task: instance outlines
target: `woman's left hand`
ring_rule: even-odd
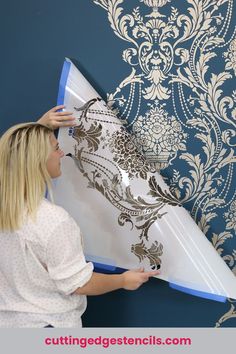
[[[65,111],[61,111],[59,112],[57,111],[66,107],[64,105],[60,105],[54,107],[44,114],[37,122],[48,127],[54,130],[55,129],[62,127],[74,126],[76,125],[75,118],[72,112]]]

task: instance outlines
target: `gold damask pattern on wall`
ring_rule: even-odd
[[[236,2],[231,0],[93,0],[94,5],[98,5],[106,12],[111,29],[127,46],[121,54],[121,60],[125,61],[130,68],[130,74],[119,83],[113,93],[108,93],[108,103],[118,113],[120,118],[127,120],[127,127],[132,133],[151,165],[165,177],[172,191],[190,212],[192,216],[236,276],[236,173],[235,169],[236,157],[235,149],[236,143],[236,88],[235,84],[236,68]],[[228,320],[236,317],[236,303],[228,298],[229,310],[216,320],[215,326],[219,327]]]

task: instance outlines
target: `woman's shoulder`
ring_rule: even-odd
[[[43,199],[40,205],[38,210],[37,217],[38,221],[40,221],[43,219],[49,219],[51,222],[56,221],[61,221],[65,220],[70,219],[70,215],[69,214],[64,208],[53,203],[46,199]]]
[[[63,208],[51,202],[46,199],[43,199],[40,204],[37,211],[36,218],[27,218],[27,220],[24,224],[22,228],[18,232],[22,238],[26,239],[31,242],[35,242],[37,244],[46,245],[48,240],[52,235],[57,227],[61,224],[65,225],[73,223],[72,219],[67,211]]]

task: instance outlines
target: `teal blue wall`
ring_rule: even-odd
[[[236,265],[236,248],[235,179],[235,126],[236,112],[235,108],[236,92],[235,80],[236,68],[235,56],[236,48],[234,31],[236,14],[236,1],[181,0],[163,1],[145,0],[141,2],[137,0],[97,0],[50,0],[26,0],[22,2],[11,0],[1,5],[0,22],[1,43],[0,88],[1,95],[0,116],[0,133],[15,123],[35,120],[43,113],[56,104],[59,77],[64,57],[71,58],[84,75],[104,98],[109,94],[122,117],[122,111],[129,111],[130,131],[136,130],[138,138],[143,137],[142,125],[148,124],[150,117],[157,118],[161,108],[167,121],[171,117],[178,122],[181,133],[181,142],[170,144],[167,151],[162,139],[165,135],[159,137],[152,135],[152,148],[143,147],[144,151],[171,186],[229,266],[235,273]],[[224,304],[202,299],[171,290],[165,282],[153,279],[136,292],[119,291],[102,296],[88,298],[88,308],[84,318],[84,325],[90,327],[102,326],[189,327],[236,326],[235,302],[230,299]],[[166,28],[168,48],[171,54],[167,53],[160,59],[150,48],[155,47],[160,52],[160,34]],[[140,49],[144,41],[151,43],[148,54],[144,51],[129,57],[127,48]],[[215,104],[222,103],[218,118],[210,99],[210,90],[214,84],[216,89]],[[155,21],[150,5],[152,1],[162,3]],[[200,83],[196,73],[198,64],[202,62],[201,73],[205,70],[205,84]],[[158,83],[154,78],[164,70],[165,60],[168,56],[174,62],[166,64],[165,75]],[[129,14],[127,25],[128,38],[122,29],[120,19]],[[172,13],[177,15],[168,29],[167,22]],[[200,56],[205,53],[211,54],[204,65]],[[141,65],[142,57],[147,61],[146,73]],[[184,39],[184,33],[195,27],[195,31]],[[204,53],[204,41],[207,37],[210,44]],[[200,124],[206,119],[209,132]],[[153,29],[159,28],[155,44]],[[147,95],[147,87],[152,87],[153,94]],[[212,160],[207,168],[206,164],[210,153]],[[206,94],[200,105],[200,94]],[[109,10],[113,13],[108,22]],[[136,74],[131,78],[132,67]],[[224,155],[224,165],[219,159]],[[141,98],[140,111],[137,103]],[[134,92],[132,104],[129,99]],[[191,154],[195,160],[191,165]],[[203,190],[208,182],[210,187]],[[139,16],[137,10],[132,11],[139,6]],[[191,72],[196,79],[191,79]],[[126,79],[126,86],[121,84]],[[195,190],[190,192],[192,185]],[[177,8],[178,14],[173,9]],[[142,79],[141,85],[138,78]]]

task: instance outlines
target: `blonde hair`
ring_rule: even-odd
[[[25,213],[34,218],[39,205],[45,195],[46,189],[51,192],[51,183],[50,176],[47,170],[46,163],[51,150],[51,145],[50,138],[52,130],[44,126],[37,123],[22,123],[14,126],[7,130],[0,139],[0,231],[13,231],[19,229],[23,223]]]

